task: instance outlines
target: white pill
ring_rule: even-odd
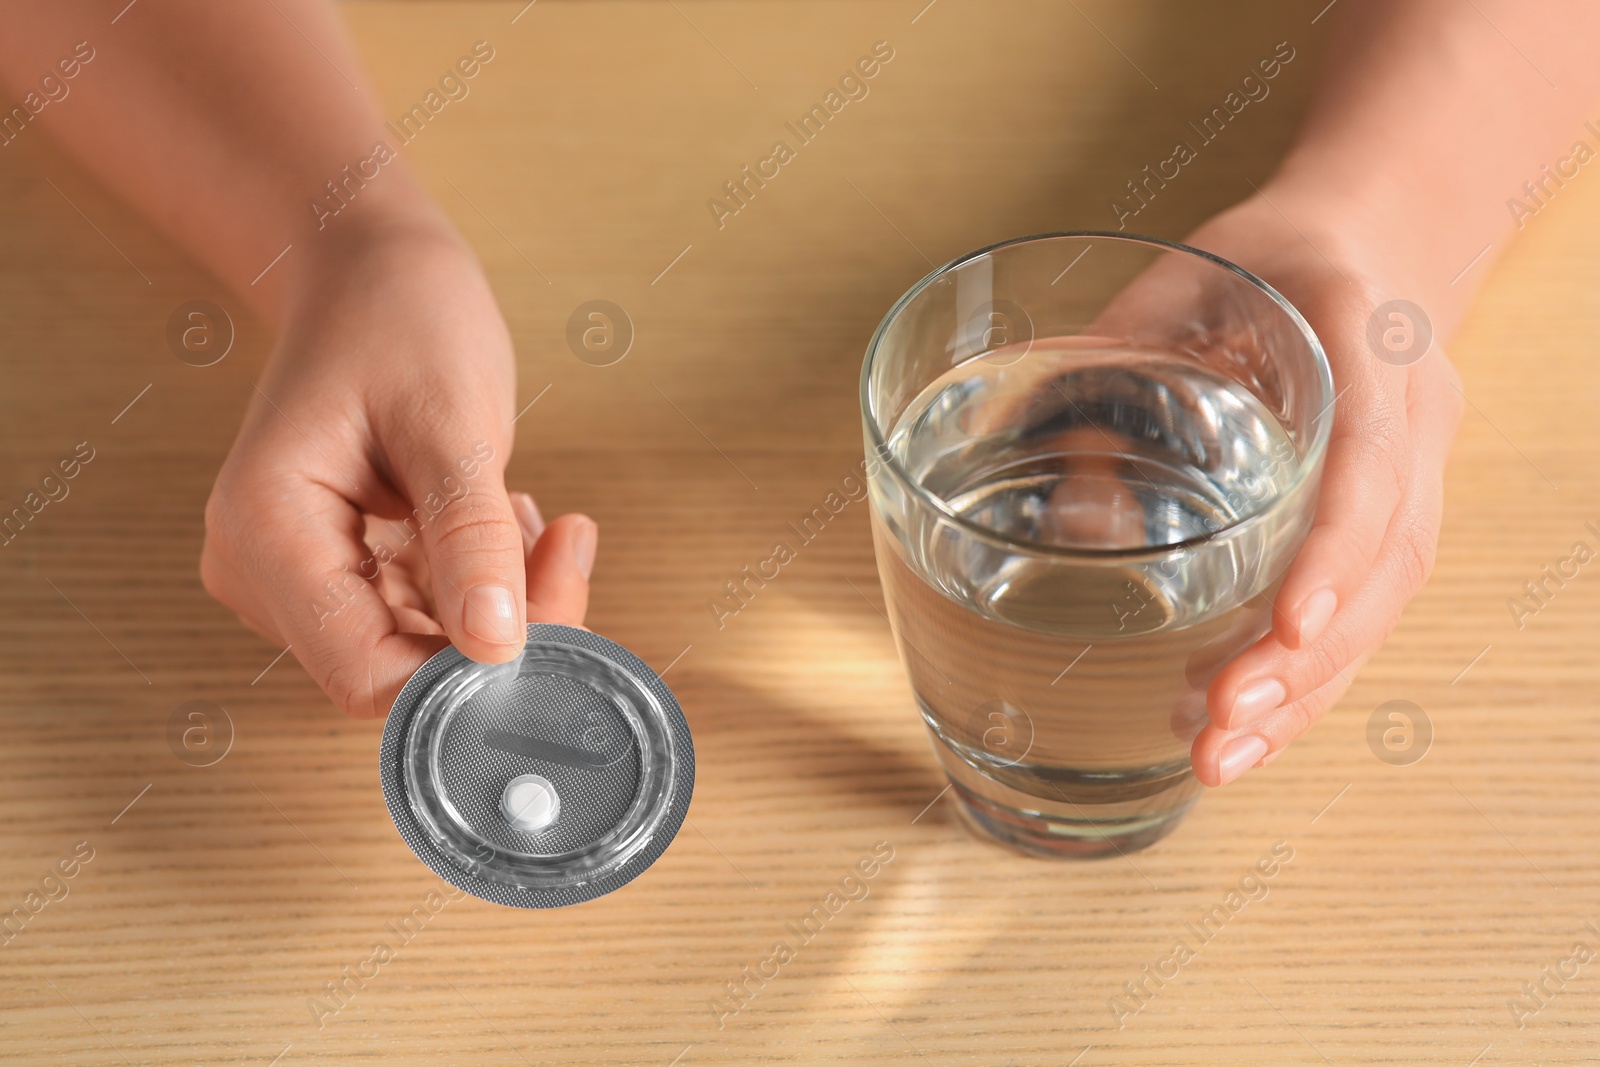
[[[501,813],[512,826],[522,831],[531,833],[543,830],[555,822],[559,815],[560,799],[552,783],[544,777],[533,774],[525,774],[512,779],[505,784],[500,803]]]

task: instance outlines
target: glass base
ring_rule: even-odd
[[[1032,856],[1057,859],[1084,859],[1129,853],[1148,847],[1172,831],[1195,804],[1194,797],[1177,808],[1157,814],[1122,819],[1069,818],[1002,805],[969,791],[957,782],[952,782],[952,792],[960,819],[974,835]]]
[[[1185,758],[1155,767],[1120,771],[1072,771],[1027,764],[997,764],[980,768],[932,730],[933,746],[947,774],[961,819],[978,836],[1031,855],[1053,858],[1085,858],[1130,853],[1149,846],[1173,830],[1197,801],[1203,790]]]

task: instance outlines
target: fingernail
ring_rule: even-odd
[[[482,640],[498,644],[516,644],[521,636],[518,631],[516,602],[508,589],[494,585],[479,585],[468,591],[465,598],[464,624],[467,631]]]
[[[1234,728],[1247,724],[1281,705],[1286,697],[1286,690],[1278,680],[1270,678],[1256,681],[1245,687],[1236,697],[1231,709],[1227,727]]]
[[[530,543],[537,541],[545,527],[545,523],[535,501],[526,493],[517,492],[510,495],[513,511],[524,534]]]
[[[1226,784],[1237,778],[1246,770],[1264,756],[1268,748],[1267,742],[1257,735],[1243,735],[1232,739],[1223,747],[1218,763],[1218,775],[1220,784]]]
[[[578,526],[573,537],[573,548],[576,566],[586,580],[590,577],[596,556],[598,533],[597,524],[592,520],[585,518]]]
[[[1297,624],[1298,638],[1302,647],[1320,636],[1333,616],[1337,606],[1337,597],[1331,589],[1323,589],[1316,592],[1305,601],[1299,613]]]

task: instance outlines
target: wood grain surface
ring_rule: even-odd
[[[1114,226],[1110,199],[1285,39],[1297,59],[1139,218],[1135,228],[1175,239],[1269,174],[1301,115],[1319,63],[1323,4],[914,0],[350,4],[343,8],[392,116],[406,111],[475,40],[490,41],[497,58],[403,150],[484,257],[519,347],[521,420],[511,479],[554,512],[585,509],[602,527],[590,624],[665,670],[695,731],[700,773],[688,824],[658,864],[624,891],[575,909],[527,914],[468,899],[427,911],[439,881],[409,853],[385,812],[376,763],[380,724],[342,718],[302,672],[206,596],[196,575],[204,500],[272,340],[238,303],[31,130],[0,154],[0,497],[8,511],[85,440],[95,457],[0,553],[0,912],[27,914],[0,949],[0,1046],[8,1062],[50,1064],[977,1064],[1559,1064],[1595,1061],[1600,962],[1568,963],[1578,942],[1600,949],[1600,876],[1595,867],[1599,572],[1587,566],[1519,629],[1506,603],[1597,524],[1600,177],[1573,180],[1484,274],[1481,298],[1452,348],[1471,401],[1453,460],[1436,576],[1342,703],[1277,762],[1206,798],[1177,833],[1137,856],[1069,865],[1022,858],[973,839],[956,823],[882,616],[864,504],[852,504],[722,628],[709,604],[848,475],[861,455],[856,380],[867,336],[892,301],[937,262],[1022,232]],[[881,40],[895,53],[857,99],[721,227],[706,204]],[[735,1014],[726,994],[877,845],[893,858]],[[172,309],[196,298],[231,308],[238,339],[221,363],[198,369],[175,359],[163,336]],[[617,302],[636,330],[626,358],[607,368],[581,362],[566,345],[568,315],[591,298]],[[1390,699],[1419,704],[1435,735],[1420,761],[1391,766],[1368,748],[1368,717]],[[222,708],[234,739],[218,763],[191,767],[168,744],[175,709],[197,699]],[[1190,931],[1276,848],[1292,857],[1204,944]],[[1155,969],[1170,975],[1120,1021],[1111,1002]],[[1510,1002],[1543,980],[1545,1007],[1519,1019]],[[348,983],[382,941],[396,950],[370,980]],[[393,931],[421,905],[427,922],[403,942]]]

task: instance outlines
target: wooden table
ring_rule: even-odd
[[[520,349],[523,419],[511,475],[552,513],[581,507],[603,528],[590,624],[665,670],[695,730],[700,772],[689,823],[659,863],[625,891],[572,910],[525,914],[469,899],[442,908],[334,1013],[313,1008],[440,885],[395,834],[378,787],[378,724],[343,719],[304,674],[206,596],[196,575],[203,503],[271,340],[234,300],[34,135],[0,157],[1,501],[8,511],[83,440],[95,458],[0,554],[0,713],[8,767],[0,779],[0,910],[40,904],[0,952],[0,1045],[11,1063],[720,1064],[1511,1064],[1579,1062],[1600,1042],[1599,963],[1565,963],[1580,940],[1600,950],[1600,881],[1590,851],[1600,813],[1595,617],[1600,581],[1587,567],[1519,630],[1506,603],[1600,521],[1596,492],[1600,179],[1573,182],[1500,259],[1453,351],[1472,401],[1452,463],[1442,555],[1432,582],[1338,708],[1272,766],[1206,798],[1174,836],[1131,858],[1062,865],[1017,857],[972,839],[955,821],[882,617],[864,506],[853,503],[720,630],[709,603],[847,475],[861,451],[855,385],[865,340],[890,302],[936,262],[1008,235],[1112,224],[1110,199],[1283,39],[1298,52],[1272,89],[1141,215],[1136,228],[1175,238],[1269,172],[1301,113],[1319,60],[1322,3],[1205,5],[926,0],[576,3],[359,3],[345,9],[391,114],[400,115],[477,39],[492,42],[497,59],[404,150],[485,258]],[[895,53],[856,99],[720,227],[707,203],[881,40]],[[737,1012],[718,1017],[737,982],[880,841],[893,860]],[[198,369],[173,358],[162,336],[171,310],[199,297],[233,308],[239,339],[222,363]],[[637,333],[626,359],[606,368],[579,362],[564,343],[568,314],[597,297],[625,307]],[[1424,708],[1435,735],[1425,759],[1402,767],[1378,760],[1365,739],[1374,708],[1399,698]],[[235,738],[214,766],[190,767],[168,745],[174,709],[198,699],[224,708]],[[1277,846],[1294,857],[1204,946],[1189,930]],[[1168,975],[1120,1025],[1111,1003],[1149,967]],[[1518,1021],[1511,1000],[1563,966],[1542,1009]],[[1176,939],[1195,950],[1173,976]]]

